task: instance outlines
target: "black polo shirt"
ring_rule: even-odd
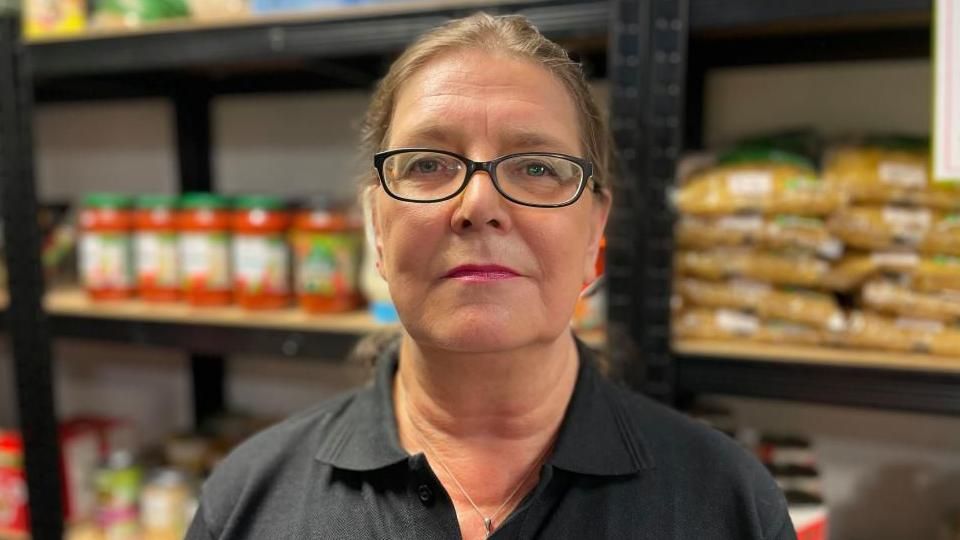
[[[783,540],[796,538],[782,493],[763,467],[734,441],[638,394],[611,383],[598,372],[589,349],[578,342],[580,363],[577,381],[552,454],[541,469],[539,483],[490,537],[496,539],[684,539]],[[397,365],[397,347],[392,347],[379,360],[374,383],[329,400],[262,432],[241,445],[219,465],[204,486],[200,508],[187,536],[190,540],[231,539],[460,539],[459,528],[453,504],[423,455],[409,455],[399,444],[391,393]]]

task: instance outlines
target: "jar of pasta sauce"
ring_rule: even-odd
[[[124,195],[105,193],[95,193],[84,197],[80,218],[81,235],[79,256],[81,281],[92,300],[106,300],[127,298],[132,295],[134,287],[131,244],[133,223],[133,214],[131,210],[131,199]]]
[[[348,311],[358,308],[362,302],[358,282],[363,233],[361,217],[338,209],[319,198],[296,213],[291,231],[291,242],[294,253],[294,282],[299,304],[303,310],[312,313],[327,313]]]
[[[137,289],[141,298],[148,301],[173,301],[179,299],[181,284],[179,280],[177,227],[176,222],[177,197],[158,195],[146,195],[136,199],[136,210],[134,215],[135,235],[134,239],[136,260]]]
[[[233,241],[234,293],[238,304],[247,309],[274,309],[286,306],[291,298],[289,253],[286,236],[290,223],[290,215],[281,198],[266,196],[243,196],[236,199],[233,217]]]
[[[177,215],[177,227],[179,234],[179,245],[180,275],[183,295],[187,302],[196,306],[212,306],[229,304],[233,298],[230,262],[230,236],[231,216],[228,200],[224,197],[207,193],[187,193],[181,199],[180,209]]]

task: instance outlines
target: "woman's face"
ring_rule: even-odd
[[[500,196],[486,172],[476,172],[461,195],[440,203],[412,203],[395,200],[381,189],[374,190],[374,222],[377,232],[378,268],[387,283],[405,329],[419,344],[464,352],[494,352],[555,340],[568,326],[581,288],[595,278],[594,263],[609,208],[608,198],[598,199],[588,188],[574,205],[560,208],[534,208],[517,205]],[[481,162],[515,152],[544,151],[583,157],[574,102],[560,82],[544,68],[532,62],[469,49],[439,57],[420,69],[401,89],[396,100],[387,148],[418,147],[452,151]]]

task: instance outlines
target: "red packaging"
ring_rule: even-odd
[[[828,512],[825,506],[817,505],[815,506],[791,506],[789,511],[791,519],[794,525],[798,540],[828,540]]]
[[[27,487],[22,463],[23,459],[22,443],[19,434],[9,431],[0,431],[0,534],[21,533],[26,533],[28,528]]]

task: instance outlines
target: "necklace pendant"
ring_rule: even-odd
[[[492,518],[484,518],[484,524],[486,531],[486,537],[489,538],[492,533],[493,529],[493,527]]]

